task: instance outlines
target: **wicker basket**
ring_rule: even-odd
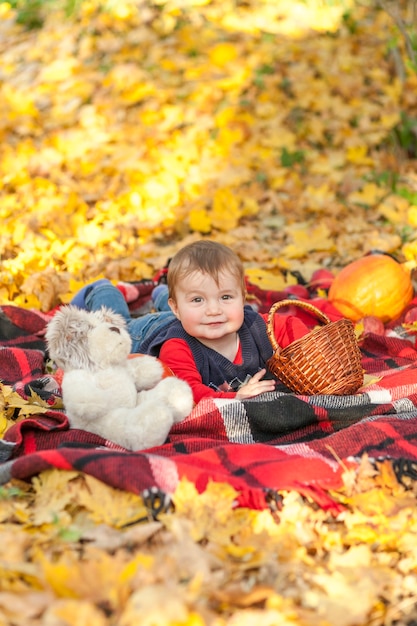
[[[321,311],[311,304],[303,301],[287,299],[275,303],[270,309],[267,322],[267,331],[274,353],[267,364],[271,372],[290,389],[299,394],[306,395],[323,394],[346,395],[355,393],[363,383],[363,370],[361,362],[361,355],[355,335],[353,323],[349,320],[343,319],[333,322]],[[278,345],[274,332],[274,314],[278,309],[289,305],[300,307],[316,315],[324,325],[314,329],[306,335],[281,350]]]

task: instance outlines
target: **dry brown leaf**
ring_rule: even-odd
[[[52,268],[48,268],[42,272],[33,273],[27,277],[21,287],[22,293],[31,295],[35,295],[39,302],[41,311],[48,312],[61,303],[60,295],[67,292],[69,287],[69,276],[62,272],[58,272]]]
[[[90,529],[82,533],[82,540],[88,542],[95,548],[104,550],[108,552],[113,552],[119,549],[124,548],[131,550],[145,543],[163,528],[162,522],[145,522],[133,526],[121,532],[120,530],[104,524],[97,523]]]
[[[75,626],[106,626],[108,623],[105,614],[96,607],[93,602],[87,601],[81,601],[70,599],[63,599],[51,603],[43,615],[42,622],[42,626]]]
[[[187,620],[189,613],[185,597],[180,587],[174,583],[170,584],[166,581],[165,584],[156,584],[139,589],[134,592],[129,599],[126,608],[122,614],[119,623],[120,626],[137,626],[139,620],[142,626],[167,626],[170,624],[187,624]]]
[[[18,626],[28,626],[35,623],[36,618],[43,613],[53,601],[53,597],[50,593],[43,591],[32,591],[25,593],[15,593],[0,591],[0,625],[2,617],[5,621],[3,623],[8,625],[12,624]]]

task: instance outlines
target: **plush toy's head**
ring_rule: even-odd
[[[122,363],[127,359],[131,349],[131,339],[126,328],[126,323],[123,317],[104,307],[97,311],[86,311],[71,305],[60,308],[48,324],[46,334],[49,356],[57,365],[65,371],[76,369],[98,370]]]

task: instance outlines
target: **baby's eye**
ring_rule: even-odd
[[[233,296],[229,294],[226,294],[222,296],[223,301],[224,300],[228,300],[233,299]]]
[[[202,297],[195,297],[190,301],[197,303],[203,302],[201,301],[203,300]]]

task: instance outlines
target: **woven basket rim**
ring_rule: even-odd
[[[363,383],[363,371],[360,351],[356,338],[352,321],[345,318],[341,318],[333,322],[315,306],[307,302],[287,299],[276,303],[271,306],[268,318],[267,331],[273,350],[273,354],[268,361],[268,366],[271,372],[291,389],[299,393],[336,393],[340,395],[356,391]],[[273,331],[273,316],[278,308],[289,305],[295,305],[318,315],[325,326],[316,327],[284,348],[279,347]]]
[[[269,311],[267,321],[267,332],[275,354],[275,352],[281,349],[275,337],[273,330],[273,321],[275,312],[280,308],[288,306],[297,306],[316,315],[316,317],[326,325],[332,323],[327,315],[311,303],[302,300],[288,299],[283,299],[272,304]],[[305,336],[292,342],[295,343],[306,337]],[[311,332],[322,329],[320,328],[314,328]]]

